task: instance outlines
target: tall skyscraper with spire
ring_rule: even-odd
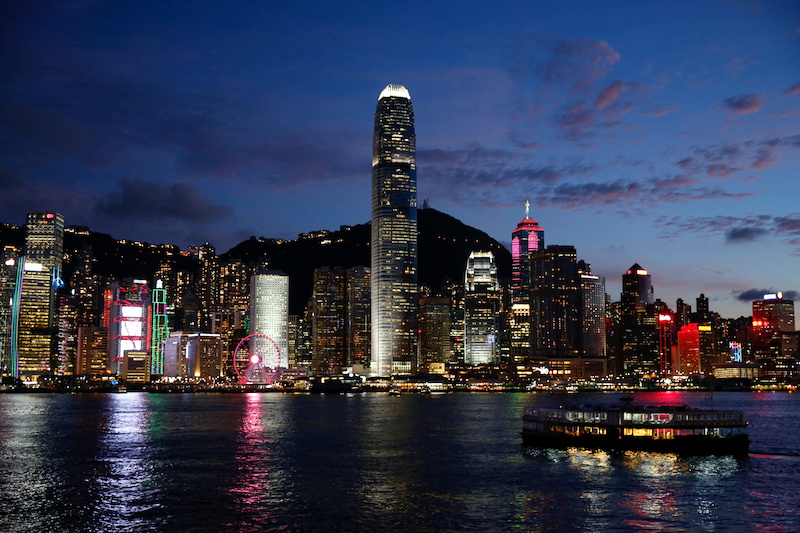
[[[417,231],[416,156],[413,108],[408,90],[404,86],[390,84],[380,93],[375,115],[373,143],[371,252],[371,296],[372,336],[371,375],[386,376],[394,373],[411,372],[415,363],[417,328]]]
[[[544,230],[539,226],[537,221],[530,218],[530,203],[526,200],[525,218],[518,223],[517,227],[512,233],[512,255],[511,308],[509,329],[511,337],[511,357],[513,362],[519,363],[523,362],[531,356],[531,331],[530,327],[531,317],[530,299],[531,291],[531,261],[533,254],[544,249]]]

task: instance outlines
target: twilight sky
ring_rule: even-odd
[[[651,273],[656,295],[673,307],[679,296],[691,304],[702,291],[711,299],[710,308],[728,318],[751,314],[750,301],[767,290],[782,291],[800,300],[800,5],[797,1],[546,1],[262,2],[182,2],[63,0],[9,3],[0,13],[0,222],[24,223],[25,212],[55,210],[64,214],[68,225],[83,225],[117,237],[184,246],[209,242],[222,252],[251,235],[295,239],[298,233],[366,222],[370,219],[371,139],[377,96],[389,82],[409,88],[417,120],[418,198],[507,244],[529,198],[532,215],[545,230],[545,244],[569,244],[607,280],[607,292],[618,301],[622,273],[637,262]]]

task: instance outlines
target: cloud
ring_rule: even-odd
[[[711,145],[692,147],[690,156],[681,159],[675,164],[685,173],[692,175],[698,175],[703,174],[711,178],[730,178],[747,169],[761,170],[776,164],[784,151],[800,148],[800,135],[750,140],[734,143],[729,142]]]
[[[583,39],[574,40],[556,39],[551,42],[549,47],[550,57],[534,66],[535,71],[541,79],[549,83],[565,83],[575,91],[583,90],[590,86],[606,75],[620,59],[620,55],[608,42]]]
[[[733,228],[726,231],[726,241],[727,243],[742,241],[753,241],[757,240],[761,237],[768,234],[767,230],[761,228],[746,227],[742,228]]]
[[[774,240],[800,253],[800,213],[792,213],[783,216],[766,215],[729,216],[725,215],[700,217],[661,217],[656,221],[660,229],[660,238],[672,238],[680,234],[693,233],[704,235],[724,235],[725,243],[733,245],[757,241]]]
[[[134,179],[126,176],[117,184],[119,191],[107,195],[99,200],[95,207],[97,212],[104,215],[117,217],[123,214],[127,219],[153,220],[179,220],[202,223],[215,221],[226,218],[233,212],[231,206],[216,203],[197,188],[183,183],[167,184],[155,181]]]
[[[594,107],[601,110],[606,108],[615,102],[626,88],[626,83],[622,81],[618,80],[609,85],[601,90],[594,102]]]
[[[783,97],[793,96],[800,95],[800,82],[797,82],[785,90],[782,94]]]
[[[763,104],[763,95],[759,94],[743,94],[725,98],[722,104],[736,114],[749,114],[754,113],[760,110]]]
[[[642,116],[649,117],[661,117],[669,114],[679,109],[679,106],[674,106],[670,107],[663,107],[653,108],[642,112]]]
[[[750,302],[762,300],[765,294],[774,294],[782,291],[778,291],[771,289],[761,289],[754,288],[742,291],[732,291],[737,300],[744,302]],[[797,300],[800,296],[800,291],[790,290],[788,291],[783,291],[782,294],[783,298],[789,300]]]

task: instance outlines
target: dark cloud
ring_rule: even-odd
[[[800,253],[800,213],[793,213],[784,216],[766,215],[689,217],[661,217],[657,222],[661,230],[660,236],[664,238],[671,238],[680,234],[691,233],[710,235],[723,235],[727,244],[734,244],[771,239],[779,242]]]
[[[781,291],[777,291],[772,289],[760,289],[755,288],[742,291],[734,291],[733,293],[737,300],[744,302],[751,302],[759,300],[762,300],[765,294],[774,294]],[[782,291],[782,296],[784,299],[791,300],[797,300],[800,296],[800,291],[790,290],[788,291]]]
[[[769,233],[764,228],[745,227],[743,228],[733,228],[726,231],[726,242],[730,243],[733,242],[754,241]]]
[[[607,74],[620,59],[620,55],[608,42],[583,39],[574,40],[558,39],[552,42],[549,48],[551,55],[544,61],[536,65],[535,69],[540,78],[549,83],[567,83],[574,90],[582,90],[590,86]]]
[[[226,218],[232,213],[232,207],[216,203],[197,188],[181,183],[168,184],[147,180],[141,180],[125,177],[118,184],[119,191],[109,194],[98,201],[95,208],[99,214],[115,217],[123,216],[129,219],[164,220],[179,220],[202,223],[215,221]]]
[[[725,99],[723,102],[724,106],[731,110],[734,114],[749,114],[754,113],[760,110],[763,104],[763,95],[759,94],[743,94],[741,95],[733,96]]]
[[[782,96],[786,97],[787,96],[795,96],[800,94],[800,82],[794,84],[785,90],[782,94]]]
[[[800,148],[800,136],[776,137],[758,140],[743,141],[738,143],[724,143],[713,145],[693,147],[691,155],[680,160],[676,164],[683,172],[695,175],[704,174],[711,178],[729,178],[749,169],[761,170],[777,163],[781,154],[788,150]]]

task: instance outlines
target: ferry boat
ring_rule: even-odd
[[[744,430],[747,426],[744,412],[740,411],[693,408],[685,405],[675,406],[642,406],[633,404],[633,398],[623,398],[618,405],[609,406],[593,405],[582,405],[547,407],[528,407],[524,409],[522,437],[525,445],[560,448],[574,446],[594,449],[617,450],[637,450],[676,453],[684,455],[722,455],[747,456],[750,440]]]

